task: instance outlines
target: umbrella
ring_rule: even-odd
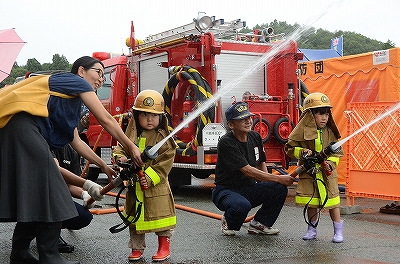
[[[14,29],[6,29],[4,30],[0,30],[0,82],[9,76],[10,72],[19,53],[25,43],[17,34]]]

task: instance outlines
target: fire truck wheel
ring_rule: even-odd
[[[287,143],[289,135],[294,127],[294,125],[292,121],[290,122],[290,126],[292,127],[289,127],[288,117],[283,117],[281,118],[280,118],[275,122],[273,130],[274,136],[279,143],[283,144]]]
[[[255,118],[253,121],[253,125],[252,130],[253,130],[259,133],[262,139],[263,143],[267,142],[269,139],[271,135],[271,126],[267,119],[262,118],[262,119],[261,123],[259,118]]]
[[[170,172],[168,176],[169,183],[171,187],[178,187],[182,185],[191,185],[191,171],[190,169],[182,168],[177,168],[173,167]]]

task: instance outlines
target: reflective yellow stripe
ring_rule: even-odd
[[[149,167],[145,170],[144,174],[145,173],[148,177],[150,177],[153,182],[154,185],[156,185],[160,182],[160,178],[157,173],[153,168]]]
[[[332,156],[327,159],[328,160],[336,164],[336,166],[338,166],[340,158],[336,157],[332,157]]]
[[[321,130],[317,130],[317,138],[315,140],[315,151],[320,152],[323,150],[322,145],[322,134],[321,136],[322,131]]]
[[[144,198],[143,192],[141,189],[140,185],[137,181],[135,184],[135,190],[136,196],[139,201],[143,201],[143,196]],[[133,221],[134,216],[129,216],[129,218],[125,208],[123,212],[122,211],[122,215],[130,221]],[[143,214],[144,210],[144,204],[142,204],[141,213],[141,215],[138,221],[139,221]],[[135,210],[137,210],[137,205],[138,207],[137,200],[133,200],[133,201],[135,204]],[[131,195],[130,193],[129,195]]]
[[[304,148],[299,147],[295,147],[294,150],[294,154],[295,158],[300,159],[301,154],[301,150]]]
[[[173,216],[166,218],[155,220],[149,221],[145,221],[144,218],[144,208],[145,204],[143,202],[140,216],[138,220],[135,224],[137,230],[145,231],[146,230],[153,230],[165,227],[170,226],[176,225],[176,216]],[[139,183],[136,183],[135,190],[136,188],[136,194],[139,201],[143,201],[144,197],[144,195],[142,191]],[[127,220],[132,221],[134,217],[134,216],[129,216]],[[127,218],[127,214],[125,210],[121,213]],[[137,204],[135,204],[136,209],[137,208]]]
[[[138,144],[138,148],[142,151],[144,151],[144,150],[146,146],[146,138],[141,138],[140,136]]]
[[[153,182],[154,185],[158,184],[160,182],[160,178],[156,172],[150,167],[148,167],[144,172],[146,175],[150,177]],[[146,145],[146,138],[140,138],[139,141],[139,148],[142,152],[145,149]]]
[[[324,186],[324,180],[321,172],[318,172],[316,175],[316,177],[317,181],[316,181],[320,198],[322,204],[324,202],[327,196],[325,184]],[[316,164],[316,168],[319,169],[321,167],[320,164]]]
[[[295,199],[296,204],[299,205],[304,205],[308,203],[308,204],[316,206],[320,206],[322,202],[320,198],[312,198],[310,202],[310,197],[298,196],[296,196]],[[325,207],[332,207],[340,204],[340,196],[339,196],[332,198],[328,199],[326,205],[325,203]]]
[[[174,226],[176,223],[176,216],[172,216],[168,218],[159,219],[159,220],[148,221],[144,222],[142,218],[143,216],[142,214],[141,216],[137,223],[136,224],[136,230],[142,230],[140,231],[149,230],[153,230],[158,229],[169,226]]]
[[[143,152],[145,150],[146,146],[146,138],[144,138],[140,137],[139,139],[138,146],[139,150]],[[142,169],[143,171],[143,168]]]

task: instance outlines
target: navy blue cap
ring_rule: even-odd
[[[225,112],[226,119],[229,121],[230,120],[239,120],[244,119],[250,116],[251,116],[255,115],[249,111],[247,103],[243,102],[237,102],[229,107]]]

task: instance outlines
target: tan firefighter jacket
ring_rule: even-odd
[[[143,202],[142,211],[138,221],[134,223],[137,233],[145,233],[162,231],[171,229],[176,226],[176,215],[174,201],[168,180],[168,175],[172,167],[175,155],[176,147],[175,141],[171,138],[164,143],[158,151],[158,155],[156,159],[146,162],[142,170],[145,174],[149,187],[146,191],[142,191],[138,182],[136,182],[135,190],[138,200]],[[144,130],[141,134],[137,136],[136,123],[133,117],[127,126],[126,134],[139,148],[142,152],[146,146],[154,146],[168,135],[165,129],[161,129],[148,131]],[[113,152],[114,159],[116,160],[121,156],[129,157],[129,153],[119,144]],[[127,191],[124,215],[126,216],[135,202]],[[163,124],[166,129],[166,119],[164,115],[163,120]],[[129,217],[131,218],[135,215],[134,211]]]
[[[291,158],[295,158],[299,160],[298,164],[299,166],[303,164],[304,160],[301,156],[302,149],[305,148],[319,152],[329,145],[332,142],[337,142],[340,137],[340,134],[332,117],[330,116],[326,127],[322,129],[318,129],[311,111],[309,110],[305,110],[300,118],[299,122],[290,135],[288,141],[285,145],[285,151]],[[327,176],[320,171],[315,176],[321,180],[316,182],[319,190],[315,193],[313,180],[305,171],[299,175],[299,181],[296,190],[296,203],[299,205],[303,205],[309,202],[311,207],[319,207],[321,201],[320,197],[324,198],[328,194],[328,200],[325,206],[327,208],[337,207],[340,203],[337,179],[337,173],[336,168],[339,162],[339,158],[344,155],[342,150],[331,155],[326,162],[332,167],[332,174]],[[321,184],[322,180],[326,185],[325,187]],[[320,165],[316,164],[317,169],[320,169]],[[311,196],[313,198],[310,202]]]

